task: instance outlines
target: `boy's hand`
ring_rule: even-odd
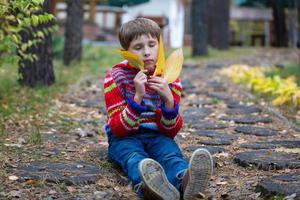
[[[155,91],[160,95],[162,99],[165,103],[166,108],[168,109],[172,109],[174,106],[174,99],[171,91],[166,80],[164,78],[156,76],[150,76],[147,82],[147,84],[149,87],[151,89]]]
[[[134,101],[137,102],[139,104],[140,104],[145,94],[145,84],[147,81],[147,75],[144,73],[148,71],[146,70],[141,70],[143,71],[139,71],[136,75],[134,79],[134,83],[136,94],[135,92]]]

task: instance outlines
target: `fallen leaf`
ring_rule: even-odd
[[[40,182],[39,181],[30,179],[31,180],[28,180],[25,182],[27,185],[36,186],[40,185]]]
[[[292,149],[281,147],[277,148],[275,148],[275,151],[279,152],[292,153],[300,154],[300,148],[294,148]]]
[[[20,198],[21,196],[21,191],[15,190],[11,191],[8,193],[13,197]]]
[[[57,194],[58,193],[54,190],[50,190],[48,193],[48,194],[53,195],[53,194]]]
[[[225,185],[229,183],[226,181],[219,181],[215,184],[220,185]]]
[[[294,193],[290,195],[283,198],[285,199],[282,200],[294,200],[296,198],[297,194],[295,193]]]
[[[8,177],[9,179],[10,180],[15,181],[19,179],[20,178],[14,175],[12,175]]]
[[[219,153],[214,156],[218,158],[223,157],[229,157],[229,153],[223,152]]]
[[[75,192],[76,190],[76,188],[71,186],[67,186],[67,190],[71,193]]]

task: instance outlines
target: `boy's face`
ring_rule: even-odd
[[[155,65],[157,61],[158,51],[158,42],[157,38],[154,38],[150,35],[142,35],[132,40],[128,49],[130,52],[137,54],[144,63],[144,68],[149,71],[146,72],[147,75],[152,75],[155,69]]]

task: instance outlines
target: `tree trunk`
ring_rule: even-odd
[[[53,59],[52,48],[52,40],[51,33],[48,33],[45,37],[41,43],[39,43],[35,46],[30,47],[26,52],[33,54],[37,56],[37,60],[34,60],[33,62],[21,57],[19,63],[19,73],[21,76],[18,81],[23,85],[26,85],[32,87],[40,85],[51,85],[55,82],[55,78],[52,59]],[[38,25],[35,31],[23,31],[21,34],[23,43],[33,39],[32,32],[36,32],[43,29],[43,28],[52,26],[53,22]],[[50,0],[44,0],[43,11],[48,13],[50,9]]]
[[[84,1],[82,0],[67,0],[67,19],[65,29],[65,35],[64,56],[64,63],[65,65],[69,65],[72,61],[76,60],[79,61],[81,60],[82,46],[81,41],[82,43],[82,38],[83,34],[82,30],[83,24],[83,16],[84,12],[83,11]]]
[[[206,10],[208,29],[208,43],[213,47],[219,49],[228,49],[229,47],[229,27],[230,9],[230,4],[229,0],[221,0],[223,1],[215,0],[209,0],[208,2],[208,6]]]
[[[295,0],[295,5],[297,10],[298,20],[298,26],[300,26],[300,0]],[[298,45],[297,43],[299,49],[300,47],[300,29],[299,27],[298,34]],[[299,64],[298,62],[299,65],[299,69],[300,67],[300,60],[299,58]]]
[[[298,22],[298,28],[300,25],[300,0],[295,0],[295,5],[297,10]],[[300,29],[299,27],[298,36],[298,44],[299,46],[298,47],[300,48]]]
[[[277,47],[286,47],[288,44],[287,31],[286,27],[284,7],[280,5],[280,1],[282,0],[272,0],[270,1],[273,13],[274,23],[274,32],[275,40],[273,45]]]
[[[208,54],[207,39],[207,23],[205,15],[205,12],[204,12],[207,7],[207,0],[192,0],[191,7],[191,19],[192,39],[192,56],[206,55]]]

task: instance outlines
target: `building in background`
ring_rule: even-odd
[[[191,21],[190,10],[191,0],[87,0],[84,8],[85,12],[84,17],[85,20],[84,33],[85,38],[92,40],[103,41],[117,41],[117,33],[122,23],[126,22],[137,17],[144,17],[152,19],[158,23],[162,29],[164,42],[169,46],[173,48],[177,48],[182,46],[191,44]],[[256,7],[252,5],[246,5],[246,7],[240,7],[241,5],[232,0],[230,10],[230,25],[228,30],[231,36],[230,41],[230,45],[249,46],[273,46],[274,42],[274,19],[271,8],[266,6]],[[288,33],[287,38],[289,47],[299,47],[299,25],[297,22],[297,14],[295,8],[285,8],[286,16],[286,24]],[[53,11],[60,23],[63,24],[66,17],[66,4],[64,0],[53,0],[50,2],[54,2]],[[208,12],[215,12],[213,10]]]
[[[122,17],[122,23],[123,23],[138,17],[144,17],[149,18],[155,21],[159,24],[162,29],[163,34],[164,42],[170,45],[171,48],[178,48],[183,46],[184,32],[184,13],[185,15],[184,6],[184,2],[181,0],[163,0],[165,1],[157,0],[152,0],[150,1],[139,5],[128,7],[126,7],[126,13]]]

